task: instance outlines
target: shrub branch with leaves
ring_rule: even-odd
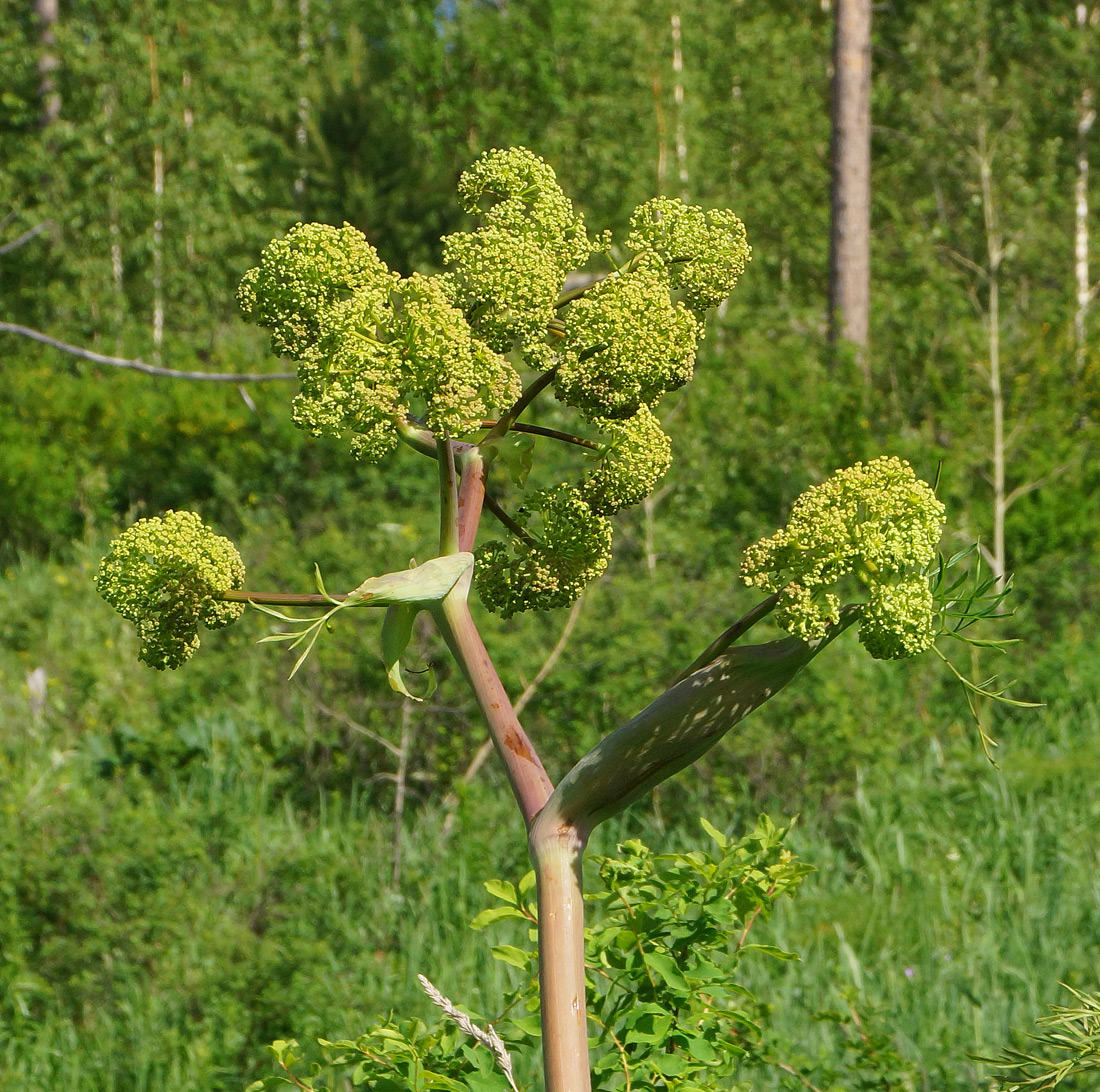
[[[708,310],[730,294],[750,257],[744,229],[735,215],[658,197],[636,209],[626,240],[617,248],[608,234],[592,237],[546,163],[522,147],[486,152],[459,180],[459,200],[480,223],[443,239],[444,274],[401,276],[389,269],[356,228],[301,223],[270,245],[241,283],[239,298],[246,316],[271,330],[273,347],[298,365],[295,421],[308,432],[342,437],[355,457],[376,460],[401,443],[438,464],[439,556],[409,570],[370,577],[345,595],[329,594],[318,572],[315,594],[245,591],[237,552],[187,512],[141,522],[117,539],[99,575],[100,592],[140,629],[143,659],[157,668],[179,667],[197,648],[196,624],[225,625],[249,603],[287,622],[298,668],[332,618],[352,608],[384,607],[380,646],[391,686],[410,696],[401,664],[418,613],[429,612],[474,692],[526,825],[536,886],[540,1028],[546,1092],[584,1092],[591,1087],[589,992],[594,1016],[627,1064],[627,1081],[640,1089],[679,1080],[668,1067],[696,1076],[676,1087],[702,1088],[741,1019],[708,1008],[700,986],[710,972],[702,962],[671,968],[690,930],[687,901],[664,919],[667,936],[639,949],[594,940],[605,969],[647,975],[629,988],[640,1006],[668,1006],[668,991],[696,981],[684,994],[696,1031],[659,1017],[625,1026],[629,1006],[609,1001],[587,967],[581,859],[593,828],[698,758],[855,622],[870,654],[889,659],[915,655],[933,644],[937,611],[959,632],[969,608],[934,563],[945,512],[931,489],[901,460],[886,456],[839,472],[796,502],[787,527],[748,550],[743,569],[747,582],[772,594],[720,636],[652,703],[596,745],[555,786],[510,703],[469,608],[470,590],[501,616],[568,605],[608,566],[613,538],[612,513],[644,501],[668,469],[672,447],[656,412],[662,396],[690,381]],[[370,1087],[484,1088],[472,1074],[424,1082],[418,1043],[443,1041],[417,1023],[377,1029],[360,1042],[327,1045],[397,1066],[389,1086],[374,1076]],[[698,952],[746,922],[739,901],[715,901],[724,876],[692,863],[675,875],[711,909]],[[501,469],[524,489],[536,452],[551,442],[590,459],[573,476],[533,486],[511,511],[503,499]],[[641,883],[653,863],[639,847],[626,846],[622,863],[604,865],[607,883]],[[572,432],[543,427],[520,419],[543,396],[577,417]],[[756,646],[739,643],[770,612],[792,636]],[[566,273],[597,260],[606,268],[588,287],[563,291]],[[773,860],[768,899],[795,885],[798,869]],[[632,932],[629,907],[603,907],[618,939]],[[483,510],[499,522],[503,536],[476,544]],[[289,1073],[296,1048],[283,1043],[276,1055]],[[312,617],[285,614],[287,608],[317,608]],[[953,599],[936,604],[936,589]]]

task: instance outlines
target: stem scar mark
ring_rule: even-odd
[[[535,761],[530,749],[526,742],[514,731],[509,731],[504,738],[505,745],[519,757],[528,761]]]

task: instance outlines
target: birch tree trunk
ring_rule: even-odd
[[[672,57],[674,77],[674,99],[676,106],[676,152],[678,168],[678,176],[681,189],[681,198],[686,204],[689,200],[689,183],[690,179],[687,163],[685,100],[683,81],[682,28],[680,13],[676,12],[671,15],[671,28],[673,51]]]
[[[985,120],[979,126],[977,152],[980,175],[981,196],[985,230],[988,310],[986,316],[988,336],[988,377],[992,410],[993,547],[990,565],[997,582],[998,593],[1004,591],[1007,571],[1005,535],[1005,519],[1009,503],[1006,493],[1005,403],[1002,378],[1000,334],[1000,268],[1004,255],[1003,239],[999,224],[993,186],[993,154],[990,148]]]
[[[1089,172],[1088,137],[1095,119],[1093,87],[1085,86],[1081,88],[1078,108],[1075,193],[1075,233],[1074,260],[1076,295],[1076,306],[1074,318],[1074,331],[1076,362],[1076,374],[1080,376],[1085,367],[1087,332],[1087,317],[1093,294],[1089,276],[1089,255],[1088,190]],[[1079,2],[1076,6],[1076,20],[1083,44],[1088,21],[1087,5]]]
[[[294,184],[294,196],[304,216],[303,201],[306,187],[307,171],[305,157],[308,134],[307,130],[310,106],[310,101],[306,90],[310,61],[310,39],[309,28],[310,0],[299,0],[299,24],[298,43],[301,86],[297,102],[297,111],[298,123],[295,134],[299,161],[299,169]]]
[[[158,129],[159,121],[160,84],[158,51],[155,39],[150,34],[146,39],[149,61],[151,104],[154,117],[153,168],[153,233],[152,256],[153,310],[152,330],[154,366],[161,366],[164,326],[163,261],[164,148],[162,138]]]
[[[871,11],[871,0],[836,0],[833,65],[831,224],[829,279],[829,340],[844,339],[856,347],[865,377],[870,379],[866,352],[869,328]]]
[[[61,108],[61,98],[56,89],[54,74],[60,63],[56,51],[56,39],[54,29],[59,17],[59,9],[58,0],[35,0],[35,11],[39,22],[41,51],[38,62],[38,70],[40,78],[39,91],[42,107],[42,126],[47,127],[59,118]]]

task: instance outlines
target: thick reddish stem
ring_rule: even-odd
[[[502,761],[527,827],[553,793],[553,786],[530,740],[520,724],[474,622],[464,595],[457,588],[432,612],[444,638],[469,681]]]
[[[471,448],[460,454],[461,476],[458,497],[458,543],[460,552],[472,552],[476,538],[484,499],[486,475],[485,464],[480,452],[475,448]]]

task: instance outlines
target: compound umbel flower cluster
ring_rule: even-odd
[[[302,223],[264,249],[260,264],[242,280],[238,298],[247,317],[271,330],[273,348],[297,361],[301,389],[294,403],[295,421],[310,433],[345,436],[355,455],[376,461],[392,449],[410,420],[441,438],[472,439],[488,417],[507,413],[520,397],[520,372],[543,377],[557,399],[580,415],[582,442],[599,454],[599,465],[575,482],[533,492],[514,515],[512,538],[487,544],[480,552],[476,581],[484,604],[504,615],[568,604],[608,565],[612,514],[645,499],[669,467],[672,449],[654,410],[661,397],[690,380],[707,310],[731,292],[750,255],[742,223],[729,211],[707,212],[671,198],[655,198],[637,209],[616,266],[609,234],[593,239],[547,163],[522,147],[486,152],[461,176],[459,202],[480,224],[443,238],[444,274],[402,277],[390,270],[359,230]],[[581,294],[562,295],[566,276],[598,255],[603,254],[612,269]]]
[[[245,572],[243,562],[232,542],[208,529],[194,512],[168,511],[163,516],[139,520],[112,543],[110,551],[101,563],[95,583],[101,596],[137,627],[140,642],[139,659],[157,669],[178,668],[199,648],[198,624],[214,629],[223,627],[239,619],[245,604],[221,601],[222,593],[242,588]]]
[[[613,514],[644,501],[670,467],[672,447],[656,412],[662,396],[690,381],[708,310],[727,298],[751,255],[741,222],[729,210],[708,211],[662,196],[635,209],[625,241],[616,247],[608,233],[593,239],[547,163],[522,147],[486,152],[460,177],[460,204],[479,224],[443,238],[444,273],[403,276],[390,270],[362,233],[350,225],[299,224],[270,244],[240,284],[239,299],[246,316],[270,330],[274,349],[297,361],[300,390],[293,405],[296,422],[310,433],[343,436],[357,457],[379,460],[402,438],[422,451],[455,439],[475,444],[490,467],[510,431],[527,432],[583,450],[588,462],[573,479],[532,486],[510,515],[498,501],[485,502],[511,534],[480,546],[474,579],[484,605],[502,615],[568,605],[606,568],[611,554]],[[844,586],[857,592],[861,642],[875,658],[909,657],[931,646],[935,610],[928,576],[943,526],[944,507],[904,461],[888,456],[842,470],[798,498],[786,527],[747,550],[742,569],[745,582],[775,595],[775,620],[804,641],[823,639],[840,621]],[[199,623],[214,627],[234,621],[243,608],[224,596],[242,585],[243,569],[235,549],[189,513],[169,513],[162,519],[142,520],[115,542],[97,577],[100,592],[140,629],[141,658],[155,667],[176,667],[195,651]],[[566,409],[579,419],[573,434],[520,419],[543,392],[556,396],[555,426]],[[567,273],[596,261],[605,265],[584,288],[564,291]]]
[[[875,659],[905,658],[929,649],[934,639],[934,602],[928,574],[944,527],[944,507],[927,484],[916,477],[908,463],[896,457],[882,457],[841,470],[798,497],[787,526],[747,549],[741,571],[746,583],[777,594],[776,622],[806,641],[824,637],[829,627],[840,620],[840,599],[835,589],[845,580],[854,583],[862,599],[859,639]]]

